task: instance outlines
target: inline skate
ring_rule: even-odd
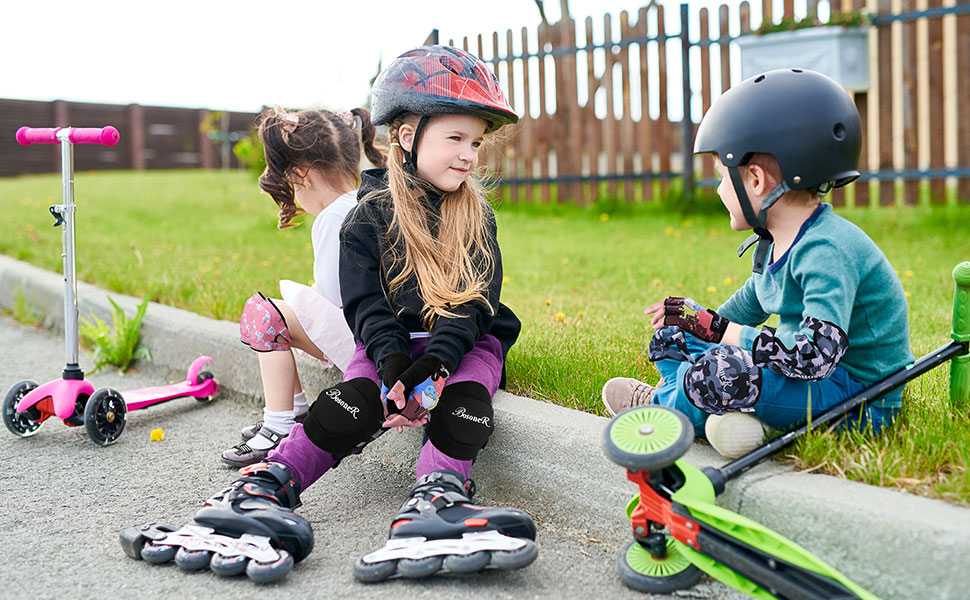
[[[491,568],[510,570],[524,567],[534,562],[538,551],[535,543],[536,529],[530,516],[519,509],[473,506],[474,483],[455,471],[441,470],[420,477],[392,523],[389,538],[384,547],[360,558],[354,566],[354,575],[359,581],[367,583],[382,581],[394,577],[421,578],[440,573],[469,573]]]
[[[127,555],[134,559],[158,564],[173,560],[183,570],[198,570],[207,567],[219,576],[233,576],[245,572],[250,579],[259,582],[276,581],[288,574],[294,564],[308,556],[313,547],[313,532],[309,523],[292,510],[300,505],[299,486],[286,466],[276,463],[258,463],[239,470],[242,477],[208,500],[188,525],[178,528],[152,522],[125,530],[121,534],[121,544]]]

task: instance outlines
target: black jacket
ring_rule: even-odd
[[[386,169],[372,169],[363,172],[357,207],[348,215],[341,229],[339,273],[344,314],[356,338],[364,344],[368,358],[379,365],[392,352],[410,353],[410,332],[426,331],[421,316],[424,304],[418,293],[417,282],[413,275],[389,297],[387,283],[393,278],[388,250],[388,235],[393,209],[389,194],[374,194],[364,200],[373,191],[387,190]],[[480,337],[490,334],[498,339],[505,355],[518,336],[521,325],[514,313],[499,302],[503,275],[501,257],[497,241],[494,214],[488,214],[490,245],[493,250],[494,273],[485,294],[492,310],[481,301],[467,303],[450,309],[458,318],[439,317],[434,324],[426,352],[435,354],[456,370],[463,357]],[[427,193],[422,201],[428,210],[432,233],[436,230],[434,218],[440,215],[441,193],[434,190]]]

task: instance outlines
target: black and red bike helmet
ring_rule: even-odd
[[[406,52],[398,57],[380,73],[372,87],[372,122],[376,125],[388,124],[403,113],[422,115],[453,114],[472,114],[482,117],[488,124],[485,132],[492,132],[507,124],[517,123],[518,117],[508,102],[495,76],[479,58],[462,50],[446,46],[422,46]]]

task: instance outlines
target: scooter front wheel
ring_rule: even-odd
[[[28,437],[36,433],[43,421],[36,421],[31,418],[31,412],[37,412],[34,406],[19,414],[15,411],[17,404],[29,393],[39,386],[36,382],[29,380],[22,380],[10,388],[5,397],[2,409],[3,422],[9,431],[19,437]]]
[[[604,447],[609,458],[614,462],[632,471],[651,471],[660,469],[672,464],[688,450],[693,441],[694,431],[692,426],[685,415],[675,409],[658,405],[649,405],[623,411],[612,420],[604,432]]]
[[[672,537],[667,537],[666,542],[667,553],[665,557],[658,559],[636,541],[631,542],[617,557],[617,569],[624,584],[633,589],[647,593],[668,593],[689,587],[695,584],[703,574],[701,570],[694,566],[679,549]]]
[[[213,373],[206,371],[202,371],[198,373],[196,384],[199,385],[206,381],[215,379]],[[214,396],[205,396],[203,397],[197,397],[196,400],[200,402],[208,402],[212,400]]]
[[[106,446],[115,442],[124,430],[126,419],[127,405],[121,393],[112,388],[100,388],[91,395],[84,410],[84,423],[87,434],[97,445]]]

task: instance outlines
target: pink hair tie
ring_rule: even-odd
[[[350,112],[343,112],[337,113],[337,116],[343,121],[346,126],[350,128],[360,130],[360,117],[355,115]]]
[[[282,126],[283,130],[289,133],[293,133],[299,123],[299,117],[289,113],[277,105],[274,109],[276,116],[285,122]]]

